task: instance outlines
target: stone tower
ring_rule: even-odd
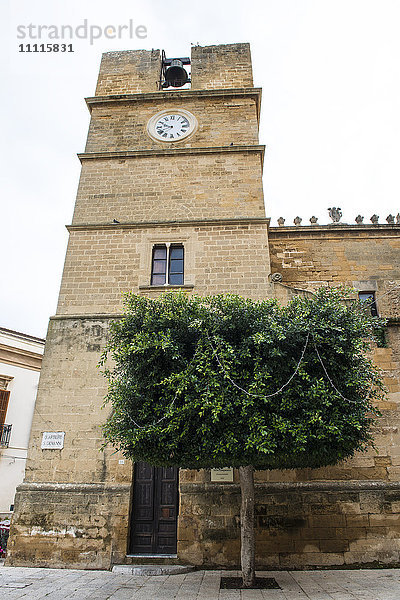
[[[131,549],[129,538],[135,511],[145,510],[136,504],[132,489],[132,464],[110,448],[100,451],[103,442],[101,428],[109,408],[101,409],[107,385],[97,366],[111,320],[121,314],[122,293],[129,290],[154,297],[167,290],[181,289],[195,294],[236,293],[258,299],[266,295],[270,268],[262,186],[263,148],[257,140],[261,90],[253,87],[250,51],[248,43],[191,48],[191,86],[164,89],[159,85],[163,56],[159,50],[115,52],[103,54],[95,97],[87,98],[91,119],[85,152],[79,155],[82,168],[63,275],[57,312],[50,321],[32,432],[25,481],[17,492],[12,536],[9,543],[8,564],[89,568],[109,568],[112,563],[124,562]],[[187,531],[178,520],[177,555],[184,560]],[[156,495],[172,474],[163,473],[159,482],[149,484]],[[43,444],[43,433],[53,434],[54,446]],[[143,470],[143,481],[154,475]],[[177,536],[170,524],[169,534]]]

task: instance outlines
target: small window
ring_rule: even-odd
[[[166,283],[167,263],[167,250],[166,246],[154,246],[153,250],[152,271],[151,281],[151,285],[163,285]]]
[[[182,245],[155,245],[153,249],[152,265],[151,284],[156,286],[168,284],[171,285],[183,285],[184,281],[184,249]]]
[[[184,250],[182,246],[171,246],[169,254],[169,274],[168,283],[172,285],[183,285],[184,271],[183,272],[184,265]]]
[[[369,307],[371,314],[371,316],[376,317],[378,316],[378,312],[376,302],[375,296],[375,292],[359,292],[358,296],[360,301],[365,302],[367,307]]]

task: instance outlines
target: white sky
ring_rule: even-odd
[[[400,212],[400,2],[396,0],[205,0],[199,2],[174,0],[67,0],[1,0],[0,15],[2,34],[0,42],[1,106],[1,263],[0,326],[44,337],[49,316],[55,312],[67,240],[65,225],[71,221],[80,170],[76,153],[84,150],[89,117],[83,98],[94,94],[101,53],[112,50],[164,48],[168,56],[189,56],[191,43],[202,45],[241,42],[251,42],[255,86],[263,87],[263,107],[259,142],[266,145],[264,186],[267,216],[272,217],[272,225],[281,214],[289,225],[298,214],[306,225],[313,214],[323,223],[329,222],[327,207],[341,206],[344,221],[351,223],[359,212],[368,220],[376,212],[384,224],[387,215]],[[125,24],[146,25],[147,39],[97,40],[91,46],[88,40],[73,40],[75,53],[41,54],[18,53],[18,44],[35,40],[17,39],[17,25],[81,25],[86,18],[89,24],[102,26]]]

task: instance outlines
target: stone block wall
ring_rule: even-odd
[[[374,291],[380,316],[387,317],[389,321],[385,334],[387,347],[371,347],[371,356],[382,372],[387,391],[387,398],[377,406],[382,412],[382,417],[378,420],[374,438],[376,447],[337,466],[321,469],[266,472],[258,475],[260,481],[302,481],[323,479],[399,481],[399,459],[400,437],[398,427],[400,420],[400,331],[398,323],[400,299],[400,264],[398,258],[400,244],[399,225],[329,225],[327,226],[269,228],[271,273],[281,273],[283,285],[304,289],[311,292],[322,286],[346,285],[361,291]]]
[[[256,485],[255,525],[256,529],[256,565],[258,569],[290,569],[338,566],[358,566],[399,565],[400,558],[400,483],[363,482],[321,482],[297,484],[273,483]],[[240,502],[240,487],[236,484],[217,484],[194,482],[181,483],[181,500],[178,535],[178,551],[181,559],[198,566],[236,568],[240,565],[240,533],[239,524]]]
[[[73,220],[73,224],[96,224],[112,223],[114,219],[123,222],[173,221],[184,220],[265,217],[261,179],[262,171],[262,147],[250,150],[233,148],[226,149],[220,153],[191,149],[178,154],[170,155],[163,153],[145,156],[135,154],[131,157],[121,157],[117,160],[111,160],[106,155],[96,159],[84,159]]]
[[[185,250],[185,284],[184,289],[202,295],[221,292],[241,294],[248,297],[263,298],[268,287],[269,264],[266,220],[228,222],[192,223],[157,226],[146,224],[139,226],[112,225],[105,227],[72,227],[65,265],[65,271],[60,292],[58,313],[64,315],[92,314],[94,306],[97,313],[119,313],[122,308],[122,293],[130,290],[155,296],[169,289],[165,286],[150,286],[152,248],[155,243],[183,243]]]
[[[104,441],[101,428],[108,415],[109,407],[102,408],[107,386],[107,382],[97,365],[108,335],[109,319],[97,317],[68,319],[53,318],[50,322],[35,410],[35,417],[32,424],[25,478],[25,483],[103,483],[122,484],[131,482],[132,469],[129,460],[120,465],[121,454],[114,454],[113,449],[101,450]],[[65,432],[64,445],[63,450],[41,449],[42,436],[44,431]]]
[[[191,53],[191,69],[192,89],[209,89],[253,87],[253,82],[250,46],[247,42],[242,44],[233,44],[210,46],[193,46]]]
[[[102,57],[96,90],[96,96],[141,93],[148,92],[157,90],[161,71],[161,53],[159,49],[150,51],[144,50],[122,51],[116,51],[104,53]]]
[[[332,286],[345,285],[352,286],[361,291],[376,291],[379,314],[384,317],[400,317],[400,264],[398,259],[400,246],[400,227],[396,225],[330,225],[326,226],[269,228],[269,236],[271,259],[271,271],[282,273],[282,283],[312,291],[321,286]]]
[[[161,92],[138,95],[128,101],[123,97],[101,102],[96,97],[87,99],[91,114],[91,119],[85,152],[89,153],[111,151],[122,151],[169,148],[212,147],[258,144],[258,128],[257,113],[259,109],[261,90],[254,89],[238,90],[233,89],[214,92],[210,103],[210,96],[202,91],[185,90],[173,92]],[[152,116],[165,109],[183,109],[192,113],[197,118],[198,128],[194,134],[180,141],[171,142],[157,141],[147,136],[147,123]],[[140,100],[140,110],[137,109]]]
[[[110,569],[113,564],[123,562],[127,551],[128,521],[131,488],[129,484],[76,483],[72,484],[48,483],[23,483],[18,489],[10,539],[7,550],[7,565],[61,568],[98,569]]]
[[[252,87],[253,83],[250,47],[249,43],[209,46],[193,46],[191,50],[191,69],[192,89],[222,89]],[[158,90],[161,70],[161,53],[159,49],[148,50],[119,51],[103,53],[96,90],[96,96],[144,93]]]
[[[82,568],[109,569],[113,562],[123,562],[127,551],[132,472],[132,463],[112,448],[101,449],[104,442],[101,426],[107,418],[109,407],[102,409],[106,388],[106,381],[97,367],[100,355],[108,336],[109,318],[90,316],[86,318],[63,319],[55,317],[50,321],[29,447],[29,452],[24,483],[17,490],[6,564]],[[44,431],[65,431],[63,450],[40,449]]]

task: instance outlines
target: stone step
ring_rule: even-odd
[[[150,576],[169,575],[187,573],[195,570],[194,566],[187,565],[169,564],[134,564],[130,565],[114,565],[111,572],[139,576]]]
[[[162,565],[180,565],[181,563],[178,558],[177,554],[163,555],[156,554],[152,555],[129,554],[125,556],[124,565],[144,565],[148,564],[155,565],[153,564]]]

